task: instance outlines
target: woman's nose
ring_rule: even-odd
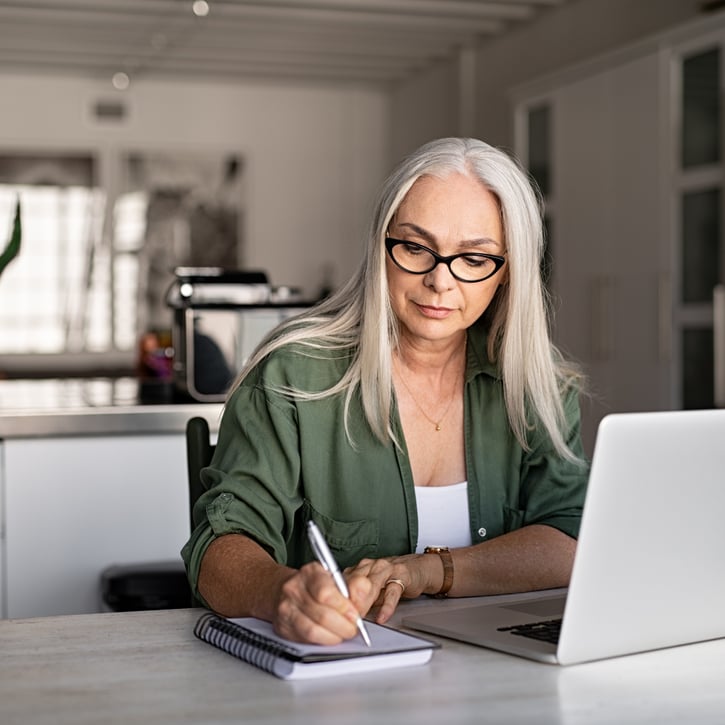
[[[444,263],[439,262],[433,269],[424,276],[424,284],[430,288],[439,292],[451,289],[456,285],[456,281],[447,265]]]

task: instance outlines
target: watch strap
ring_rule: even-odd
[[[429,546],[424,549],[424,554],[435,554],[440,557],[443,567],[444,574],[442,586],[440,590],[432,596],[440,598],[446,597],[452,586],[454,577],[454,568],[452,555],[448,547],[433,546]]]

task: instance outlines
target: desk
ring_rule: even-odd
[[[725,723],[725,640],[710,642],[566,668],[534,662],[444,639],[428,665],[304,682],[284,682],[194,638],[191,629],[202,610],[168,610],[151,612],[84,614],[0,622],[0,721],[3,725],[88,724],[271,723],[309,725],[365,725],[489,723],[502,724],[657,723]],[[475,600],[420,601],[403,604],[404,613],[433,606],[467,606]]]

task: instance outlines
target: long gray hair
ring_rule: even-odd
[[[551,342],[548,325],[548,306],[540,269],[543,250],[543,227],[540,199],[524,171],[511,156],[477,139],[446,138],[429,142],[402,161],[382,185],[367,236],[363,261],[352,278],[330,297],[299,316],[282,324],[260,345],[242,371],[233,389],[267,354],[289,343],[298,343],[312,355],[318,350],[351,351],[353,361],[342,380],[322,393],[291,389],[284,392],[301,399],[316,399],[344,392],[346,429],[349,438],[348,414],[351,399],[358,390],[367,422],[379,440],[395,440],[390,417],[393,396],[392,353],[398,345],[397,322],[389,302],[384,241],[390,221],[415,181],[425,175],[443,178],[454,172],[478,178],[497,198],[500,208],[508,266],[507,283],[499,287],[486,313],[489,324],[487,356],[500,366],[509,423],[520,444],[527,449],[527,432],[536,422],[544,427],[558,453],[568,460],[577,459],[565,442],[562,390],[578,378],[575,368],[565,363]]]

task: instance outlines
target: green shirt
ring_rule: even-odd
[[[314,401],[300,401],[278,392],[284,385],[307,391],[323,391],[341,378],[351,362],[349,353],[304,350],[291,346],[274,352],[246,377],[226,405],[211,466],[201,473],[208,490],[198,501],[194,510],[196,527],[182,552],[194,590],[205,549],[214,538],[229,533],[245,533],[265,548],[278,562],[297,568],[314,558],[304,533],[307,520],[315,519],[342,568],[364,559],[412,553],[416,549],[418,526],[414,485],[407,452],[391,442],[382,443],[369,431],[358,396],[352,398],[350,413],[351,444],[345,433],[343,394]],[[577,537],[589,468],[562,460],[542,430],[531,431],[529,452],[523,449],[509,427],[499,372],[486,358],[485,333],[476,326],[469,330],[464,406],[465,449],[471,538],[475,545],[526,525],[545,524]],[[568,428],[566,440],[573,451],[583,459],[578,394],[573,390],[565,400]],[[392,426],[403,447],[404,438],[398,414],[394,408]]]

